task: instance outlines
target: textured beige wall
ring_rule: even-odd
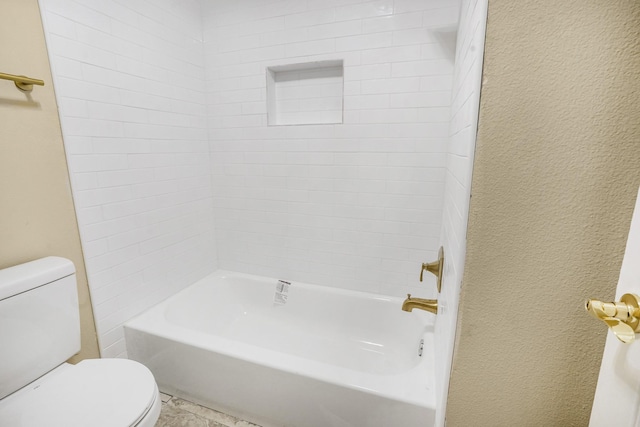
[[[0,72],[26,75],[45,80],[45,87],[36,86],[30,95],[21,92],[9,81],[0,80],[0,269],[49,255],[63,256],[72,260],[77,270],[82,328],[82,351],[71,360],[76,361],[89,357],[99,357],[94,324],[78,230],[70,188],[63,143],[40,15],[37,0],[2,0],[0,16]]]
[[[446,421],[449,427],[484,426],[585,426],[588,422],[606,331],[605,326],[588,317],[582,306],[587,297],[613,298],[636,193],[640,184],[640,2],[633,0],[504,1],[490,0],[478,139],[473,176],[467,252],[456,345]]]

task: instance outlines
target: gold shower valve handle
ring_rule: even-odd
[[[423,279],[423,274],[425,270],[426,270],[437,276],[438,276],[439,272],[440,264],[439,260],[434,262],[428,263],[424,263],[422,264],[422,268],[420,274],[420,280],[422,283]]]
[[[604,302],[592,299],[588,300],[585,305],[586,310],[593,316],[602,321],[607,325],[620,341],[627,343],[632,342],[635,338],[635,333],[640,331],[640,296],[633,294],[624,294],[619,302]]]
[[[433,262],[427,263],[423,263],[421,267],[420,278],[420,282],[424,281],[423,280],[423,274],[425,270],[430,272],[436,276],[437,280],[437,286],[438,292],[441,292],[442,282],[443,269],[444,265],[444,254],[443,247],[439,247],[438,260]]]

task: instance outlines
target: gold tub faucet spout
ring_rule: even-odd
[[[402,305],[402,310],[404,311],[411,312],[415,308],[431,312],[432,313],[437,314],[438,309],[438,305],[437,300],[433,299],[412,298],[410,293],[408,294]]]

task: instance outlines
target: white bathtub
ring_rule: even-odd
[[[228,272],[217,272],[203,279],[126,324],[125,332],[128,355],[151,369],[162,391],[219,409],[265,426],[318,427],[346,427],[433,426],[435,413],[433,341],[434,315],[416,310],[411,313],[401,311],[402,299],[292,282],[286,305],[274,305],[275,279]],[[418,355],[421,340],[425,340],[422,356]]]

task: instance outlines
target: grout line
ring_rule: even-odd
[[[160,395],[162,403],[166,403],[174,397],[165,393],[160,392]]]

